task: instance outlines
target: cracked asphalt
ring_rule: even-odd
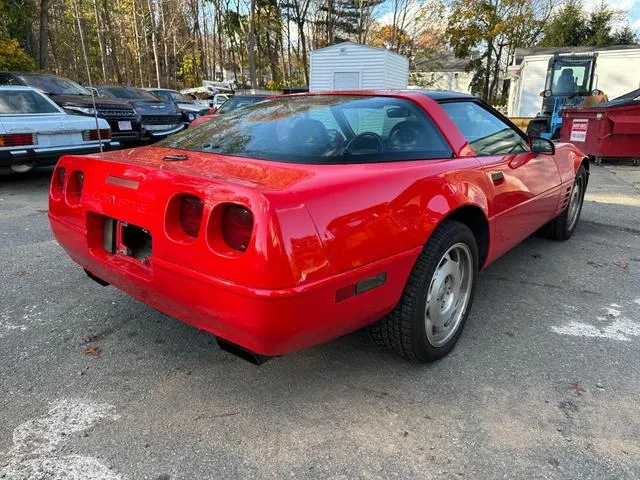
[[[412,365],[373,345],[363,331],[256,367],[221,351],[211,336],[161,314],[109,287],[103,288],[88,279],[51,238],[46,214],[49,170],[37,170],[26,175],[0,178],[0,479],[186,479],[285,478],[564,479],[639,479],[640,473],[640,168],[610,165],[594,167],[580,223],[572,240],[562,243],[531,237],[482,273],[471,317],[455,350],[445,360],[425,366]]]

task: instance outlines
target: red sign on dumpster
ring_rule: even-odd
[[[573,119],[571,132],[570,137],[570,141],[581,142],[586,142],[586,137],[588,125],[588,119]]]

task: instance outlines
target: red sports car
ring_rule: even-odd
[[[151,147],[84,156],[65,156],[59,161],[51,182],[49,217],[55,237],[75,261],[98,283],[111,284],[147,304],[217,336],[222,347],[254,362],[312,346],[368,325],[375,341],[414,361],[428,362],[446,355],[456,344],[470,311],[479,270],[541,228],[553,239],[568,239],[576,228],[588,179],[588,160],[574,146],[526,136],[506,118],[470,95],[445,92],[374,92],[366,91],[285,96],[222,116],[218,121],[179,133]]]

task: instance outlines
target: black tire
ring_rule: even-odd
[[[391,348],[398,354],[411,361],[423,363],[435,361],[447,355],[454,347],[459,338],[468,317],[474,298],[478,267],[478,250],[474,234],[467,226],[457,221],[445,220],[431,236],[417,260],[412,270],[399,303],[391,313],[368,328],[373,340],[378,345]],[[469,254],[470,295],[463,309],[461,318],[445,343],[436,346],[428,339],[425,318],[427,307],[427,297],[436,270],[451,247],[460,244],[467,245]]]
[[[588,180],[586,170],[582,164],[577,172],[570,196],[570,200],[563,212],[542,228],[541,233],[548,238],[563,241],[569,239],[572,235],[578,223],[582,208]],[[580,187],[577,209],[575,213],[575,220],[570,221],[570,215],[573,215],[571,207],[571,198],[578,184]]]

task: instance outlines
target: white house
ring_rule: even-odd
[[[446,52],[427,59],[418,59],[414,64],[410,77],[410,82],[411,86],[470,93],[470,87],[473,76],[473,72],[467,72],[466,69],[471,59],[464,59],[456,58],[452,52]]]
[[[408,82],[409,63],[407,58],[385,49],[349,42],[345,42],[312,51],[310,58],[309,91],[373,89],[406,89]]]

